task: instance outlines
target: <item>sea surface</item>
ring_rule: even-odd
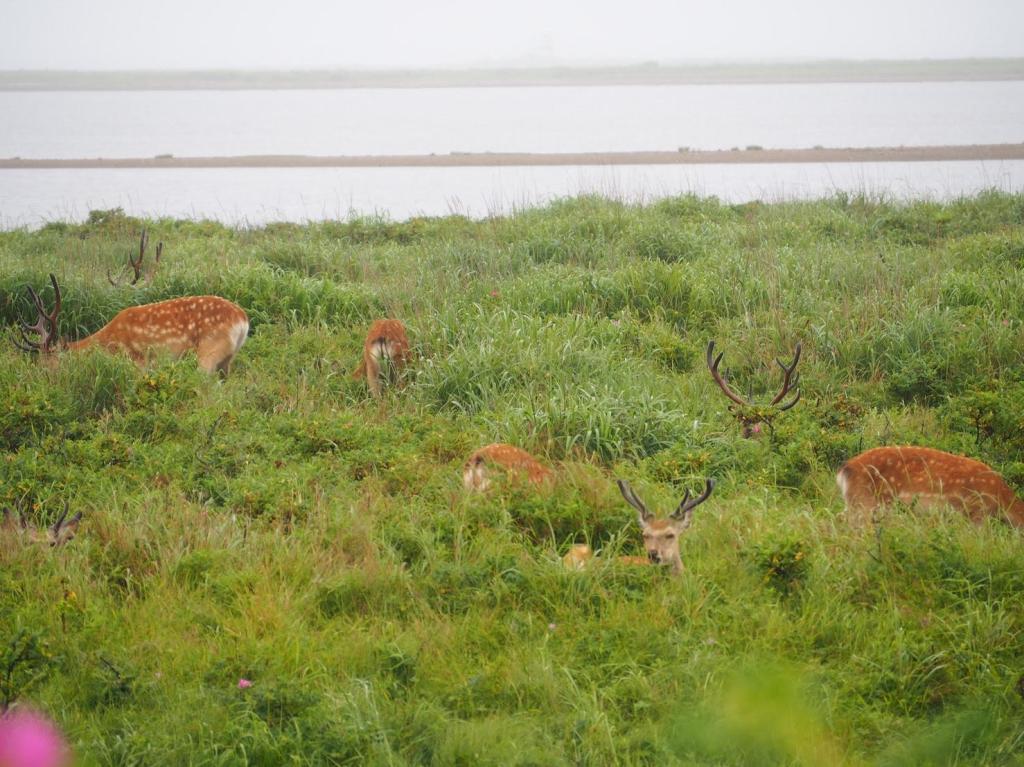
[[[907,146],[1024,142],[1024,81],[988,82],[717,85],[234,91],[0,92],[0,157],[45,158],[204,156],[256,154],[416,154],[462,152],[582,152],[695,149]],[[625,167],[65,170],[0,170],[0,227],[31,226],[58,219],[81,220],[90,209],[120,206],[135,214],[194,217],[255,224],[273,220],[311,220],[373,214],[396,218],[457,212],[479,217],[568,195],[595,192],[638,201],[694,191],[732,201],[818,197],[843,191],[901,198],[923,196],[944,199],[992,187],[1019,191],[1024,183],[1021,161],[987,162]]]

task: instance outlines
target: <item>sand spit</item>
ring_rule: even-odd
[[[162,168],[173,169],[202,168],[405,167],[572,166],[730,164],[978,161],[1024,160],[1024,144],[1008,144],[859,148],[766,149],[759,148],[706,151],[659,151],[548,153],[501,153],[497,152],[412,155],[340,155],[336,156],[268,155],[181,157],[166,155],[150,158],[0,159],[0,169],[91,169]]]
[[[0,70],[0,91],[81,90],[250,90],[385,88],[527,87],[723,84],[980,81],[1024,80],[1024,58],[996,59],[761,61],[657,62],[614,65],[578,64],[507,66],[455,69],[379,70],[322,70],[278,71],[266,70],[116,71]]]

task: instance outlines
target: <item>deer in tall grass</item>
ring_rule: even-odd
[[[389,378],[394,379],[408,363],[411,357],[410,347],[404,324],[398,319],[378,319],[372,323],[364,341],[363,360],[353,375],[355,379],[366,378],[369,389],[375,397],[380,397],[382,392],[382,361],[388,365]]]
[[[21,340],[13,340],[17,348],[49,358],[57,352],[78,350],[96,347],[127,354],[137,364],[144,365],[153,354],[165,352],[176,358],[194,350],[202,370],[227,376],[233,359],[247,338],[250,322],[245,311],[229,300],[215,296],[188,296],[124,309],[98,331],[78,341],[65,341],[58,336],[58,319],[62,304],[61,290],[54,275],[49,274],[56,299],[52,312],[46,309],[40,297],[30,285],[27,289],[38,314],[35,325],[21,324]],[[39,341],[32,340],[28,334],[37,336]]]
[[[69,519],[67,517],[69,510],[68,504],[65,500],[63,511],[53,525],[40,529],[28,522],[23,512],[18,512],[17,517],[11,509],[4,508],[0,517],[0,535],[21,537],[30,542],[45,544],[51,547],[60,546],[75,538],[82,515],[80,511]]]
[[[677,509],[665,517],[659,517],[648,510],[647,506],[639,499],[626,480],[617,480],[617,484],[624,499],[637,511],[647,557],[627,556],[616,557],[618,562],[630,565],[650,565],[669,566],[674,574],[681,574],[683,567],[680,552],[680,536],[690,526],[694,509],[710,497],[716,484],[710,477],[706,482],[704,493],[691,499],[689,489]],[[563,558],[563,564],[570,569],[584,569],[594,557],[593,552],[587,544],[575,544]]]
[[[145,251],[148,244],[148,235],[145,228],[141,232],[138,257],[134,259],[130,252],[128,256],[128,266],[132,269],[134,276],[128,284],[134,287],[143,277],[143,263]],[[154,265],[147,276],[147,279],[151,278],[153,274],[159,265],[163,250],[163,242],[158,242],[155,254]],[[107,278],[111,285],[116,287],[124,283],[112,279],[108,268],[107,274]]]
[[[782,387],[767,406],[759,406],[735,393],[729,386],[719,371],[724,352],[714,356],[715,341],[711,340],[708,345],[706,355],[706,363],[714,381],[729,400],[739,406],[738,410],[731,409],[742,425],[742,435],[746,438],[754,438],[762,432],[762,426],[771,427],[772,421],[777,415],[794,407],[800,399],[802,393],[797,388],[795,395],[788,402],[782,403],[783,399],[798,385],[800,375],[795,371],[801,356],[801,344],[797,343],[793,360],[788,366],[776,359],[784,375]]]
[[[553,477],[552,471],[538,461],[526,451],[513,445],[502,443],[492,443],[473,452],[463,465],[463,482],[467,490],[482,492],[490,487],[496,473],[502,473],[517,480],[526,479],[529,483],[538,486],[550,481]]]
[[[848,460],[838,471],[836,480],[845,503],[848,521],[854,526],[861,526],[873,520],[875,512],[896,502],[915,503],[925,508],[951,507],[963,513],[975,524],[981,524],[988,516],[1003,520],[1018,528],[1024,528],[1024,502],[1018,499],[999,473],[980,461],[931,448],[911,446],[895,446],[869,449]]]

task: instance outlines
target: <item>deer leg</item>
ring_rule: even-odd
[[[219,373],[222,377],[226,376],[234,355],[233,351],[234,345],[231,339],[224,337],[216,337],[202,341],[197,348],[197,356],[199,367],[209,374]]]
[[[372,394],[376,397],[381,397],[380,366],[378,359],[371,351],[366,354],[366,377],[368,386]]]

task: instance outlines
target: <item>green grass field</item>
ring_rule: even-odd
[[[1024,195],[991,193],[950,203],[897,204],[845,195],[813,203],[731,205],[687,196],[640,207],[585,197],[478,223],[460,217],[238,228],[197,221],[147,221],[97,211],[88,223],[0,233],[0,326],[32,319],[24,285],[49,291],[46,273],[55,272],[64,289],[63,334],[73,338],[98,329],[124,306],[188,294],[218,294],[240,303],[252,320],[251,334],[224,383],[199,373],[192,357],[139,370],[125,359],[98,352],[65,355],[53,366],[40,365],[5,341],[0,350],[0,505],[22,505],[39,525],[54,520],[65,502],[85,515],[78,537],[63,549],[0,540],[0,699],[44,709],[67,731],[82,765],[401,764],[474,765],[1023,765],[1024,750],[1024,538],[998,522],[975,528],[955,515],[896,508],[873,530],[855,534],[846,526],[833,475],[844,459],[872,446],[914,442],[988,461],[1020,492],[1024,481]],[[615,565],[611,555],[641,553],[636,517],[614,486],[625,477],[650,504],[666,511],[709,476],[719,483],[683,541],[684,575]],[[759,440],[745,440],[702,361],[707,341],[715,338],[736,387],[763,397],[779,384],[774,362],[803,342],[802,401]],[[461,464],[472,450],[493,440],[517,443],[555,467],[560,481],[546,494],[511,484],[472,498],[461,488]],[[401,384],[377,403],[353,377],[368,322],[383,315],[405,319],[418,358]],[[122,263],[144,224],[166,246],[159,274],[143,288],[110,287],[105,271]],[[573,542],[588,542],[603,555],[594,569],[568,573],[558,560]]]

